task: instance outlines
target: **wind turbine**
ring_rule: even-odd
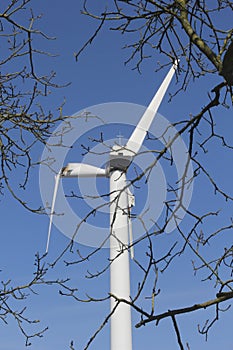
[[[99,168],[88,164],[78,163],[70,163],[59,171],[55,178],[55,185],[52,203],[46,251],[48,252],[49,243],[57,191],[60,178],[89,177],[108,177],[110,181],[110,264],[110,285],[111,305],[111,350],[132,350],[132,339],[131,310],[129,304],[121,302],[117,305],[117,300],[123,300],[130,301],[130,279],[129,256],[129,249],[131,252],[131,257],[133,257],[133,252],[132,245],[133,241],[132,236],[132,229],[130,217],[130,209],[134,204],[134,198],[129,189],[129,185],[126,178],[127,171],[134,158],[139,152],[148,131],[151,125],[177,67],[178,63],[176,60],[144,113],[125,146],[118,145],[114,145],[110,151],[109,160],[105,169]]]

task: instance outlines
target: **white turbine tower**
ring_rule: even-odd
[[[130,279],[129,256],[129,246],[131,253],[131,257],[133,257],[132,242],[132,229],[129,212],[134,203],[134,197],[130,192],[126,177],[127,170],[133,159],[138,153],[155,116],[172,78],[179,62],[175,62],[168,73],[160,87],[139,122],[125,146],[115,145],[111,150],[107,167],[103,169],[91,165],[80,163],[69,163],[66,167],[62,168],[56,177],[54,193],[52,203],[46,252],[48,252],[49,243],[53,217],[56,197],[60,177],[108,177],[110,180],[110,259],[111,263],[110,268],[110,281],[111,307],[111,350],[132,350],[132,337],[131,314],[130,305],[121,301],[117,306],[117,300],[123,300],[130,301]]]

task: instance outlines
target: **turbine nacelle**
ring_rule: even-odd
[[[114,145],[110,153],[108,167],[108,172],[110,173],[111,171],[118,170],[125,172],[126,172],[133,159],[133,153],[126,150],[124,146],[116,145]]]

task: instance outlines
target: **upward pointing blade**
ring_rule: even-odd
[[[174,74],[178,64],[178,61],[175,62],[171,68],[163,82],[143,115],[128,141],[125,147],[125,149],[133,153],[132,155],[136,155],[141,147],[148,131],[152,123],[155,116],[164,96]]]
[[[54,213],[54,211],[56,199],[59,183],[60,177],[60,171],[55,177],[55,181],[53,197],[52,201],[50,217],[49,227],[48,231],[48,235],[46,249],[46,253],[48,253],[49,244],[51,232],[52,224]]]

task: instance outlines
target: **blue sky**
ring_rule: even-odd
[[[57,70],[57,82],[72,82],[69,87],[57,91],[43,101],[47,109],[55,111],[65,97],[64,114],[71,115],[81,110],[97,104],[112,102],[126,102],[147,105],[167,72],[154,73],[155,64],[153,58],[142,65],[142,75],[132,70],[132,66],[125,66],[124,61],[127,57],[127,52],[121,49],[125,39],[116,33],[103,30],[95,41],[80,57],[79,61],[75,62],[74,55],[89,37],[96,25],[80,13],[79,1],[71,0],[66,5],[60,1],[52,0],[48,2],[35,3],[35,11],[44,14],[41,20],[41,28],[50,35],[58,38],[49,42],[41,41],[37,44],[60,56],[38,60],[38,69]],[[75,350],[81,350],[106,316],[109,309],[109,303],[79,303],[59,295],[55,287],[38,288],[38,295],[29,296],[27,315],[33,318],[40,318],[42,327],[49,325],[49,329],[42,339],[33,339],[31,350],[68,349],[70,340],[74,340]],[[35,252],[44,252],[47,236],[48,216],[37,216],[26,211],[7,193],[1,198],[2,238],[0,249],[1,263],[1,280],[9,278],[16,284],[25,283],[32,275]],[[156,312],[162,312],[170,308],[186,306],[214,298],[213,282],[201,283],[202,275],[193,276],[190,252],[188,251],[161,276],[160,288],[162,292],[156,301]],[[205,320],[215,313],[211,310],[177,318],[183,338],[184,345],[188,341],[191,349],[201,348],[214,350],[219,348],[232,349],[233,343],[231,332],[233,318],[231,311],[222,315],[218,324],[212,329],[207,343],[197,332],[197,324],[204,324]],[[166,95],[159,112],[172,122],[186,118],[190,113],[194,114],[198,112],[200,107],[208,101],[207,92],[221,80],[218,76],[213,76],[209,79],[201,79],[192,84],[185,94],[179,94],[170,104]],[[61,262],[51,273],[52,276],[72,277],[73,283],[79,290],[79,296],[85,297],[85,293],[98,297],[106,296],[109,289],[109,275],[107,271],[99,280],[87,280],[83,277],[88,269],[102,268],[106,263],[110,252],[104,248],[96,257],[92,264],[75,265],[66,270]],[[158,328],[151,324],[133,332],[133,350],[164,348],[168,350],[178,349],[176,339],[170,320],[163,320]],[[217,179],[232,191],[232,154],[221,152],[218,147],[213,147],[208,154],[207,167],[213,171]],[[1,324],[1,334],[0,349],[9,350],[24,350],[24,340],[13,320],[9,319],[9,325]],[[205,180],[196,179],[191,208],[200,211],[207,205],[214,208],[213,196],[205,199],[201,196],[208,189]],[[41,204],[38,169],[34,169],[25,197],[36,206]],[[69,240],[54,227],[53,229],[48,261],[52,261]],[[230,143],[232,136],[232,111],[221,108],[216,112],[222,121],[218,128],[224,131]],[[90,348],[96,350],[109,349],[109,325],[107,325]],[[177,232],[155,239],[156,251],[162,252],[177,239]],[[140,273],[132,263],[131,285],[134,292],[140,279]],[[142,259],[146,259],[142,245],[134,251]],[[210,255],[218,252],[218,240],[215,245],[210,247]],[[39,160],[44,148],[39,146],[34,152]],[[227,243],[232,242],[230,235],[220,238]],[[133,312],[133,325],[139,321],[139,316]],[[224,216],[213,220],[217,225],[222,220],[227,220]],[[84,254],[90,251],[90,247],[80,246]],[[173,93],[176,87],[174,80],[169,88]],[[225,208],[226,204],[217,196],[221,207]],[[187,219],[182,223],[184,228],[190,224]],[[149,305],[149,300],[140,300],[145,305]],[[150,292],[150,282],[146,288]],[[229,207],[227,214],[233,209]]]

